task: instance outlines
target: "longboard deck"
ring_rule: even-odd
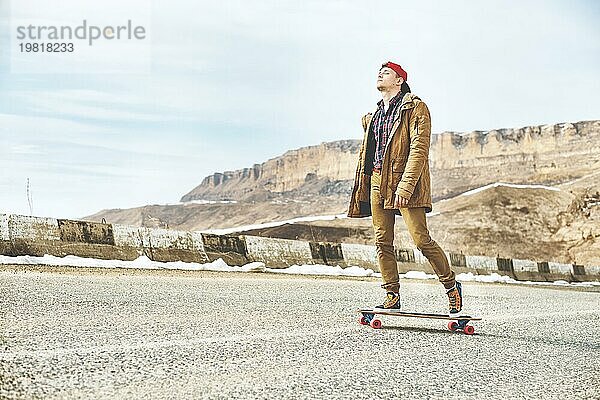
[[[458,331],[462,332],[468,335],[473,335],[475,331],[474,327],[468,323],[471,321],[478,321],[482,319],[479,317],[464,315],[457,317],[451,317],[445,314],[423,313],[408,312],[397,310],[371,309],[360,309],[357,311],[363,315],[359,319],[359,323],[362,325],[368,325],[375,329],[379,329],[382,328],[382,324],[381,319],[377,318],[376,315],[382,315],[408,317],[434,319],[449,320],[448,325],[448,329],[453,332]]]
[[[461,321],[478,321],[482,319],[481,317],[472,316],[464,315],[457,317],[451,317],[448,315],[443,314],[425,313],[410,312],[402,311],[398,311],[378,309],[360,309],[357,311],[363,314],[385,315],[396,316],[411,317],[422,318],[439,319]]]

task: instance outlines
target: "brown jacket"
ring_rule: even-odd
[[[417,96],[411,93],[405,93],[400,106],[401,111],[392,125],[392,133],[389,137],[384,155],[381,173],[381,195],[384,200],[384,209],[394,209],[399,216],[401,212],[393,207],[395,192],[408,199],[408,208],[425,207],[427,212],[431,212],[432,208],[430,176],[428,158],[431,134],[430,114],[427,105]],[[360,149],[354,184],[347,216],[353,218],[371,217],[370,194],[371,178],[375,148],[374,136],[371,127],[372,113],[368,113],[362,119],[364,138]]]

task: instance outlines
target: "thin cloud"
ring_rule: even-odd
[[[152,60],[149,74],[38,74],[4,74],[0,94],[0,184],[3,188],[0,203],[20,210],[23,200],[21,183],[28,177],[34,178],[39,195],[47,194],[39,209],[43,214],[81,216],[103,208],[173,201],[198,184],[209,173],[250,166],[298,147],[339,139],[362,139],[360,117],[374,108],[379,95],[374,85],[378,65],[389,58],[397,61],[408,69],[410,88],[430,105],[433,131],[471,131],[598,118],[600,82],[597,73],[600,66],[600,32],[597,25],[598,8],[590,2],[528,1],[509,8],[501,0],[482,3],[428,1],[408,3],[385,1],[374,4],[357,1],[235,1],[220,2],[177,0],[148,2],[119,2],[123,6],[106,7],[104,2],[91,20],[120,22],[126,16],[136,20],[136,6],[147,7],[152,15],[151,31]],[[42,18],[70,19],[77,15],[74,9],[61,12],[57,5],[39,0],[28,10]]]

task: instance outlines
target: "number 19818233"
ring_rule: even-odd
[[[74,43],[20,43],[19,46],[21,52],[32,53],[57,53],[74,52]]]

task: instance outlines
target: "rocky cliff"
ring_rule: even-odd
[[[447,132],[437,135],[433,135],[430,158],[432,170],[432,184],[435,198],[445,198],[488,183],[499,181],[519,183],[533,183],[556,184],[584,176],[596,170],[600,157],[600,120],[559,124],[463,133]]]
[[[276,197],[276,194],[305,189],[308,192],[323,191],[330,182],[349,180],[354,176],[357,156],[360,146],[360,142],[356,140],[340,140],[288,151],[280,156],[269,160],[261,164],[255,164],[250,168],[213,174],[204,178],[201,184],[181,198],[182,202],[202,199],[207,200],[265,200]]]
[[[498,181],[554,184],[586,175],[592,171],[600,153],[600,121],[584,121],[579,122],[465,133],[447,132],[432,135],[430,160],[434,200],[448,197],[479,186]],[[361,140],[341,140],[289,151],[280,156],[244,169],[213,174],[205,178],[200,185],[182,197],[181,202],[196,200],[267,200],[289,192],[295,196],[311,194],[348,194],[351,188]]]

